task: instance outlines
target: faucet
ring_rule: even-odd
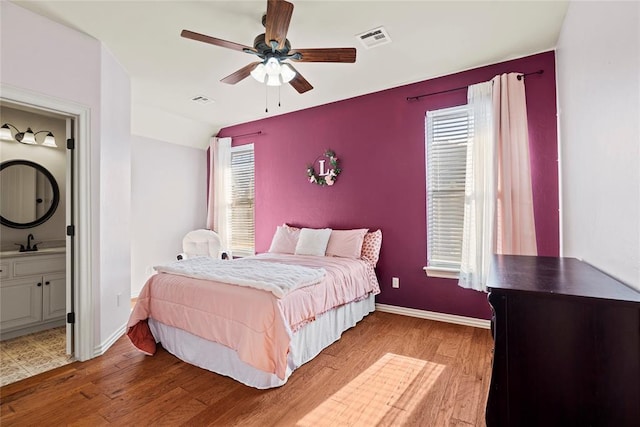
[[[41,243],[42,242],[35,243],[32,247],[31,243],[34,238],[33,234],[29,234],[27,238],[27,245],[25,248],[24,244],[15,243],[17,244],[14,244],[20,246],[19,252],[23,252],[38,251],[38,249],[37,245]]]

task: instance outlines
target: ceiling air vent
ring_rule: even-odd
[[[384,44],[390,43],[391,41],[390,37],[387,31],[382,27],[380,27],[367,31],[356,36],[367,49],[375,47]]]
[[[202,104],[209,104],[214,102],[214,100],[202,95],[196,95],[198,96],[194,96],[191,100],[197,103]]]

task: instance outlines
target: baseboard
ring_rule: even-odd
[[[19,328],[14,330],[6,331],[0,331],[0,340],[4,341],[5,340],[15,338],[21,336],[38,332],[66,325],[66,318],[61,318],[63,319],[58,319],[27,327]]]
[[[127,324],[125,323],[119,328],[109,337],[102,343],[94,348],[94,353],[93,357],[101,356],[121,337],[125,334]]]
[[[462,316],[416,309],[402,307],[384,304],[376,303],[376,310],[378,311],[391,313],[437,321],[463,325],[486,329],[490,329],[490,320],[480,319]]]

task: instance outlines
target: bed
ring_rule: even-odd
[[[158,273],[149,278],[139,296],[128,323],[128,336],[138,349],[149,355],[155,353],[156,343],[186,362],[234,379],[251,387],[265,389],[283,385],[297,368],[309,361],[375,309],[375,295],[380,292],[374,269],[381,243],[381,231],[370,232],[366,229],[324,231],[319,247],[305,248],[306,230],[285,226],[277,229],[269,253],[227,261],[208,258],[196,258],[157,267]],[[319,233],[313,233],[312,246],[318,246],[316,242]],[[329,240],[340,242],[338,246],[329,244]]]

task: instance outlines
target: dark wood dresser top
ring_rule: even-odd
[[[627,286],[585,262],[572,258],[566,258],[511,255],[494,255],[493,261],[487,284],[490,291],[497,290],[542,293],[633,302],[640,303],[640,293],[632,288]]]

